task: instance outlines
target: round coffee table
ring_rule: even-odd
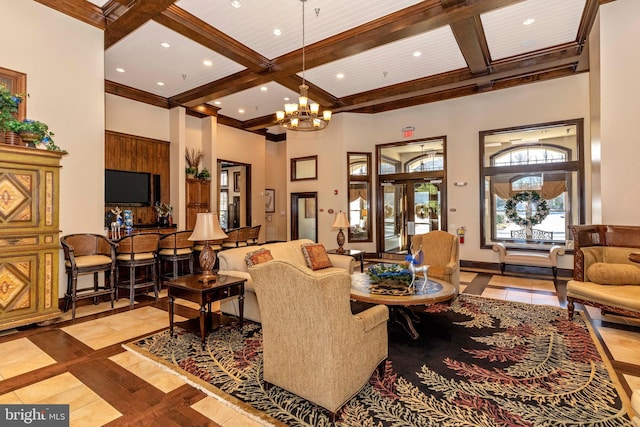
[[[390,313],[390,320],[400,324],[413,339],[417,339],[419,335],[413,326],[414,322],[419,322],[419,318],[411,311],[410,306],[430,305],[453,299],[457,294],[457,289],[450,283],[437,279],[429,278],[423,287],[424,279],[417,281],[415,288],[407,288],[406,284],[399,283],[395,281],[382,281],[375,283],[371,283],[370,276],[366,273],[354,273],[352,276],[351,299],[358,301],[376,304],[383,304],[389,307]]]

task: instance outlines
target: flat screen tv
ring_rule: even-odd
[[[105,204],[109,206],[149,206],[151,199],[151,173],[135,172],[105,169]]]

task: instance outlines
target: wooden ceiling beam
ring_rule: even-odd
[[[36,2],[44,5],[74,18],[93,26],[103,30],[106,28],[106,21],[102,9],[86,0],[35,0]]]
[[[443,10],[440,0],[425,0],[415,5],[305,47],[305,63],[307,68],[312,68],[365,51],[369,49],[428,31],[496,9],[518,3],[524,0],[467,0],[464,5]],[[233,87],[220,91],[221,84],[234,86],[234,77],[226,78],[177,95],[173,98],[188,106],[196,105],[270,81],[279,81],[297,73],[302,69],[302,48],[269,61],[269,69],[260,75],[249,79],[244,72],[235,74],[243,77],[235,91]],[[253,86],[246,86],[249,80],[256,82]],[[179,8],[172,6],[169,11],[174,11]],[[223,48],[210,47],[215,50]]]
[[[451,23],[451,28],[460,49],[472,74],[483,74],[488,72],[488,66],[490,63],[490,56],[488,47],[479,16],[476,16]]]
[[[249,70],[245,70],[187,91],[170,98],[171,102],[189,107],[191,107],[211,101],[215,99],[263,84],[273,80],[271,76],[254,73]]]
[[[309,98],[324,107],[330,107],[336,105],[339,99],[306,80],[305,83],[309,87],[308,92]],[[302,85],[302,78],[295,74],[283,77],[276,80],[280,84],[299,94],[299,86]]]
[[[127,86],[111,81],[105,79],[105,93],[112,94],[151,105],[163,108],[170,108],[171,106],[168,99],[157,95]]]
[[[116,20],[108,24],[105,30],[104,40],[105,46],[105,50],[116,43],[135,30],[154,17],[162,12],[168,7],[173,4],[176,0],[138,0],[123,14]]]
[[[260,73],[270,68],[271,61],[236,40],[182,9],[172,4],[160,14],[154,17],[155,21],[164,26],[228,58],[233,61],[246,67],[253,72]]]
[[[485,75],[473,75],[467,70],[460,70],[439,75],[420,79],[343,98],[339,100],[343,105],[335,109],[334,113],[349,111],[381,103],[381,104],[456,88],[463,86],[473,85],[486,87],[493,86],[494,82],[515,76],[528,75],[570,65],[574,66],[580,59],[580,54],[573,49],[565,49],[560,52],[549,54],[546,61],[527,58],[515,60],[510,63],[505,62],[504,69]]]

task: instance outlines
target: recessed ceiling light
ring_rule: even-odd
[[[204,60],[203,63],[205,66],[212,66],[213,64],[214,63],[210,60]]]
[[[413,54],[414,57],[418,57],[421,56],[421,52],[419,51],[415,51]]]
[[[165,84],[164,82],[160,81],[159,80],[156,84],[159,86],[164,86]]]
[[[126,72],[125,71],[123,68],[116,68],[116,71],[122,73]]]
[[[336,76],[336,78],[341,79],[342,79],[346,76],[342,73],[338,73]]]
[[[160,43],[161,46],[167,48],[171,47],[170,46],[170,44],[166,42],[164,42]]]
[[[285,97],[284,100],[284,101],[288,101],[291,99],[289,97]]]
[[[245,112],[245,110],[241,108],[242,109],[240,109],[237,111],[241,114],[244,114]]]
[[[219,101],[215,101],[214,104],[217,105],[221,105],[221,102]]]
[[[535,21],[535,19],[534,18],[530,18],[523,21],[523,25],[530,25],[534,23]]]
[[[231,0],[230,5],[235,8],[240,8],[242,5],[241,1],[237,0]]]
[[[259,89],[264,92],[268,91],[268,88],[265,86],[263,86]]]
[[[277,28],[273,30],[273,34],[277,36],[283,35],[282,34],[282,30]]]

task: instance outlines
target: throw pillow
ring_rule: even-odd
[[[273,260],[273,257],[270,250],[262,248],[258,250],[247,253],[245,257],[245,261],[248,267],[251,267],[258,264]]]
[[[332,265],[325,248],[323,244],[307,244],[302,246],[302,250],[308,267],[313,270],[317,270],[325,268],[332,267]]]
[[[636,285],[640,284],[640,267],[634,265],[626,264],[602,263],[593,263],[587,270],[587,276],[589,281],[605,285]]]

